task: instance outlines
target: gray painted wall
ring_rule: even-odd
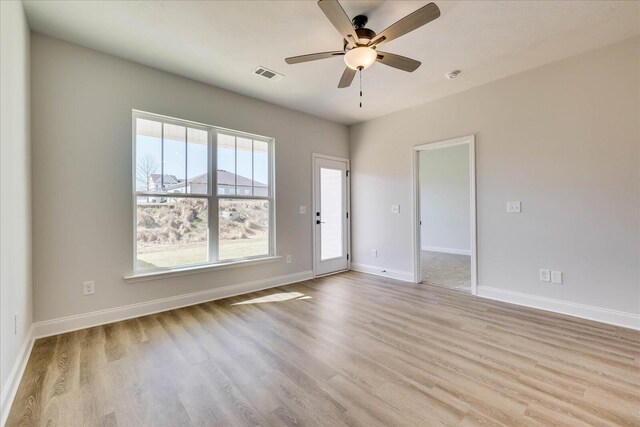
[[[347,127],[190,80],[37,34],[32,35],[33,170],[34,296],[35,319],[40,321],[278,276],[312,269],[311,214],[299,215],[299,205],[305,205],[310,212],[312,183],[311,160],[313,152],[345,157],[348,153],[348,131]],[[131,272],[133,254],[131,176],[131,108],[276,138],[277,250],[280,255],[293,254],[292,264],[283,262],[129,284],[122,278]],[[83,297],[81,287],[85,280],[96,280],[96,294]]]
[[[640,40],[635,38],[550,64],[445,98],[351,127],[353,262],[413,273],[412,216],[412,146],[476,133],[478,256],[479,287],[487,286],[632,313],[640,311]],[[539,267],[564,271],[564,285],[553,285],[538,281]],[[506,214],[506,201],[522,201],[522,214]],[[391,214],[391,204],[401,204],[400,215]],[[378,248],[378,259],[371,258],[371,248]]]
[[[20,1],[2,1],[0,5],[0,237],[0,374],[2,390],[2,401],[4,402],[8,378],[32,323],[31,229],[31,186],[29,112],[29,31]],[[18,314],[17,333],[14,333],[14,314]],[[2,408],[3,412],[10,408]]]
[[[439,248],[470,253],[470,183],[469,146],[466,144],[432,150],[419,151],[420,212],[421,218],[421,246],[425,249],[432,250]]]

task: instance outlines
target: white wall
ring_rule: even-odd
[[[464,144],[432,150],[424,150],[419,152],[420,211],[421,219],[421,247],[425,250],[470,254],[470,181],[469,148],[468,144]]]
[[[372,265],[413,275],[412,212],[412,146],[476,133],[478,255],[479,285],[638,314],[640,309],[640,40],[635,38],[547,65],[432,102],[351,127],[353,258],[355,264]],[[538,269],[543,267],[564,271],[564,285],[545,284],[538,280]],[[522,214],[506,214],[506,201],[522,200]],[[391,204],[401,204],[400,215],[391,214]],[[378,259],[371,258],[371,248],[378,248]]]
[[[27,339],[32,320],[31,236],[31,195],[29,123],[29,49],[30,37],[21,3],[14,1],[1,1],[0,7],[0,237],[0,373],[2,392],[2,405],[5,405],[11,382],[12,370],[17,364],[20,350]],[[16,334],[14,332],[14,314],[19,314]],[[3,417],[9,408],[2,407]]]
[[[32,94],[34,281],[34,307],[36,320],[40,321],[216,288],[228,285],[305,271],[312,270],[312,217],[298,214],[299,205],[311,206],[312,152],[346,157],[348,153],[348,131],[347,127],[133,63],[34,33],[32,39]],[[293,254],[292,264],[283,262],[129,284],[122,278],[131,272],[133,252],[131,178],[131,108],[273,137],[276,142],[277,234],[277,250],[280,255]],[[81,284],[87,280],[96,280],[96,292],[94,296],[82,297]],[[278,91],[278,83],[264,82]]]

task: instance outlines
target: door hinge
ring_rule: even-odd
[[[347,254],[347,260],[349,260],[349,254]]]
[[[346,216],[347,220],[349,218],[349,214],[347,211]]]
[[[346,170],[346,175],[348,178],[349,174],[349,170]]]

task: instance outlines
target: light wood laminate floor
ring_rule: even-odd
[[[380,426],[480,425],[484,426],[587,425],[640,425],[640,334],[636,331],[478,298],[450,289],[402,282],[351,272],[42,339],[36,342],[8,420],[8,426],[184,426],[271,425]]]

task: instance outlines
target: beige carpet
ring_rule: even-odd
[[[421,251],[421,258],[422,280],[423,283],[453,288],[470,292],[471,288],[470,260],[470,256],[444,253],[427,251]]]

